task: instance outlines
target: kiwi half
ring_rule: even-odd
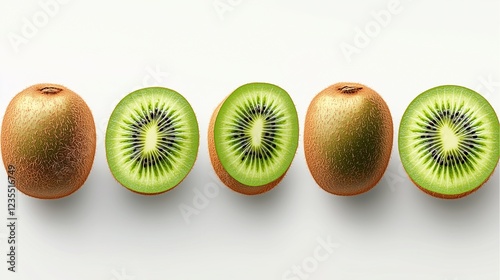
[[[413,182],[422,190],[431,195],[442,198],[460,198],[473,192],[486,182],[493,172],[498,162],[500,146],[499,135],[499,120],[494,110],[487,100],[474,91],[464,87],[453,85],[437,86],[428,90],[419,95],[410,103],[403,116],[400,124],[398,140],[400,157],[404,168]]]
[[[287,92],[278,86],[266,83],[249,83],[238,88],[225,99],[214,112],[211,119],[208,136],[209,142],[209,154],[215,171],[223,183],[236,192],[250,195],[263,193],[270,190],[281,181],[292,162],[298,145],[298,118],[295,106]]]
[[[194,111],[186,99],[178,93],[170,89],[158,87],[151,87],[134,91],[121,100],[112,113],[107,127],[105,144],[108,164],[113,175],[119,183],[132,191],[143,194],[159,194],[174,188],[185,178],[192,168],[197,157],[199,142],[199,136],[198,123]]]
[[[25,89],[14,97],[8,106],[2,123],[1,136],[2,158],[7,171],[10,165],[15,170],[14,177],[16,188],[28,196],[44,199],[54,199],[68,196],[80,188],[86,180],[92,168],[96,147],[96,133],[94,120],[90,109],[81,97],[66,87],[56,84],[36,84]]]

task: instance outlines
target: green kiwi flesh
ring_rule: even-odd
[[[193,167],[198,153],[199,139],[198,123],[194,111],[186,99],[178,93],[170,89],[158,87],[151,87],[134,91],[120,101],[111,115],[106,132],[106,154],[109,167],[116,180],[128,189],[141,194],[157,194],[170,190],[179,184],[187,175]]]
[[[484,97],[474,91],[464,87],[452,85],[434,87],[424,92],[418,96],[410,103],[403,116],[400,124],[398,140],[399,144],[399,151],[402,163],[411,180],[426,193],[442,198],[457,198],[465,196],[473,192],[486,182],[493,172],[498,162],[500,154],[499,127],[499,120],[493,108]]]
[[[281,178],[287,171],[294,157],[298,144],[298,135],[299,129],[298,118],[294,103],[286,91],[275,85],[264,83],[249,83],[238,88],[221,104],[215,120],[214,129],[214,139],[216,153],[224,170],[233,178],[241,184],[252,187],[264,186]]]

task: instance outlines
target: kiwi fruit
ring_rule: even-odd
[[[379,94],[365,85],[354,83],[337,83],[326,88],[314,97],[307,110],[304,128],[304,151],[307,164],[313,178],[320,187],[330,193],[343,196],[350,196],[363,193],[374,187],[382,177],[387,167],[391,154],[393,139],[393,125],[391,116],[388,106]]]
[[[182,95],[173,90],[160,87],[150,87],[137,90],[129,94],[121,100],[111,114],[106,131],[105,145],[107,161],[112,174],[120,184],[134,192],[146,195],[153,195],[162,193],[172,189],[180,183],[186,177],[193,167],[197,157],[199,142],[199,133],[198,122],[190,104]]]
[[[239,87],[228,96],[215,110],[210,121],[208,137],[209,154],[214,170],[223,183],[236,192],[248,195],[254,195],[266,192],[275,187],[284,177],[293,160],[298,144],[298,135],[299,131],[298,118],[295,106],[289,94],[283,89],[275,85],[267,83],[249,83]]]
[[[500,156],[499,121],[495,111],[485,98],[473,90],[464,87],[453,85],[444,85],[427,90],[416,97],[409,105],[404,113],[400,124],[398,140],[399,152],[403,167],[415,185],[425,192],[436,197],[450,199],[463,197],[473,192],[482,186],[494,172]]]
[[[42,199],[54,199],[68,196],[80,188],[86,180],[92,167],[96,148],[96,133],[94,120],[91,111],[83,99],[74,92],[63,86],[55,84],[37,84],[23,90],[12,99],[8,106],[2,123],[1,134],[1,142],[3,162],[7,171],[10,165],[15,171],[15,185],[18,190],[29,196]]]

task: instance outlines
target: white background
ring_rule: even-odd
[[[443,84],[457,84],[479,91],[500,113],[500,1],[419,1],[401,0],[393,4],[391,0],[363,1],[270,1],[246,0],[162,1],[90,1],[70,0],[44,10],[41,4],[51,0],[24,1],[0,0],[0,118],[14,95],[32,84],[46,82],[63,84],[83,96],[93,112],[98,132],[98,146],[93,168],[85,185],[70,197],[47,202],[18,194],[18,273],[7,272],[6,174],[1,171],[0,217],[0,279],[101,279],[105,280],[194,279],[342,279],[499,280],[499,171],[477,192],[463,199],[450,201],[433,198],[421,192],[407,178],[401,166],[397,150],[397,129],[406,106],[422,91]],[[316,93],[334,83],[344,81],[360,82],[379,92],[389,105],[394,119],[395,139],[390,165],[382,181],[368,193],[354,197],[338,197],[327,193],[317,186],[308,172],[303,153],[302,134],[295,159],[285,179],[272,191],[260,196],[248,197],[230,191],[214,177],[207,150],[207,127],[212,111],[225,96],[242,84],[255,81],[275,83],[287,90],[296,104],[301,126],[309,103]],[[197,162],[186,180],[174,190],[154,197],[141,196],[121,187],[113,178],[107,167],[103,142],[107,119],[118,101],[133,90],[152,85],[161,85],[178,91],[190,101],[198,117],[200,129],[200,144]],[[320,239],[329,240],[337,245],[321,262],[313,259]],[[196,194],[207,189],[219,191],[201,206]],[[185,219],[179,206],[199,207],[199,212]],[[390,12],[390,18],[378,24],[374,17]],[[303,275],[293,277],[292,266],[302,267]],[[347,45],[357,49],[350,56],[341,50]],[[214,3],[227,8],[224,12],[213,7]],[[363,42],[361,32],[370,34]]]

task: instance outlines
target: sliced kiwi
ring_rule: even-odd
[[[457,198],[465,196],[473,192],[486,182],[493,172],[498,162],[500,153],[499,128],[499,120],[494,110],[485,98],[470,89],[459,86],[449,85],[432,88],[424,92],[414,99],[404,113],[399,130],[399,151],[402,163],[411,180],[425,192],[437,197],[446,198]]]
[[[288,169],[294,157],[298,144],[298,119],[295,105],[287,92],[278,86],[266,83],[249,83],[238,88],[230,95],[225,100],[214,112],[209,131],[209,150],[213,166],[217,174],[226,185],[235,191],[246,194],[258,194],[269,190],[279,183]]]
[[[108,164],[113,175],[122,185],[135,192],[143,194],[158,194],[169,190],[175,187],[185,178],[192,168],[197,156],[199,141],[198,123],[194,111],[186,99],[178,93],[170,89],[158,87],[151,87],[138,90],[131,93],[121,100],[112,113],[107,128],[105,145]]]

